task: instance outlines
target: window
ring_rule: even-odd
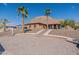
[[[31,26],[32,25],[29,25],[29,29]]]
[[[36,27],[36,24],[34,24],[34,27]]]

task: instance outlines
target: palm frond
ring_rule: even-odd
[[[23,15],[24,14],[25,10],[24,6],[22,6],[20,11]]]
[[[24,8],[24,6],[22,6],[18,8],[18,17],[20,13],[24,14],[26,18],[28,16],[28,12],[27,8]]]
[[[49,9],[45,9],[45,15],[49,15],[51,12],[51,10]]]
[[[28,11],[29,10],[25,9],[25,14],[26,18],[28,15]]]

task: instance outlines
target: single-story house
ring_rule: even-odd
[[[47,29],[47,25],[48,27],[48,29],[60,29],[61,26],[59,21],[56,20],[50,17],[48,17],[48,21],[46,16],[38,16],[40,17],[36,17],[29,22],[30,23],[25,24],[25,28],[30,29]]]

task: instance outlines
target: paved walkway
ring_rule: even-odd
[[[44,29],[43,31],[38,34],[41,35],[42,35],[48,31],[48,29]]]
[[[35,34],[39,34],[44,32],[42,31],[46,31],[44,29],[39,31]]]
[[[43,35],[49,35],[49,33],[53,30],[51,29],[47,30]]]

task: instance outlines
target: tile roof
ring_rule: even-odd
[[[32,19],[30,23],[41,23],[48,24],[46,23],[51,24],[60,24],[60,22],[55,19],[54,19],[50,17],[48,17],[48,21],[47,22],[47,17],[45,16],[40,16],[38,17],[37,17],[33,19]]]

